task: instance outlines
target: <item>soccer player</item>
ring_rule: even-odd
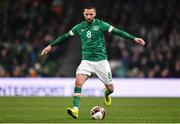
[[[104,33],[107,32],[112,33],[119,36],[136,42],[143,45],[145,44],[144,40],[142,38],[138,38],[133,36],[129,34],[128,33],[116,28],[109,24],[101,20],[97,19],[95,19],[96,13],[96,8],[92,7],[88,7],[84,8],[83,13],[85,20],[80,23],[76,25],[68,32],[60,36],[49,44],[46,48],[43,49],[41,55],[47,54],[52,48],[53,47],[59,44],[63,41],[72,36],[77,35],[80,37],[82,45],[82,60],[76,71],[76,75],[74,92],[73,101],[73,107],[71,108],[67,108],[67,113],[75,119],[78,118],[78,114],[81,95],[82,87],[85,82],[92,73],[95,73],[98,77],[104,84],[105,85],[104,96],[104,103],[107,107],[111,105],[111,97],[109,96],[113,91],[114,90],[112,80],[112,75],[111,70],[109,64],[107,60],[107,54],[105,46]]]

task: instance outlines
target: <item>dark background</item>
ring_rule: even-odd
[[[74,37],[62,43],[58,46],[53,48],[53,50],[47,56],[40,56],[41,51],[50,41],[67,32],[75,25],[83,20],[82,10],[84,6],[90,5],[97,8],[97,18],[101,19],[111,24],[116,27],[136,36],[141,37],[146,41],[146,46],[141,46],[131,41],[119,37],[112,34],[106,34],[106,43],[110,65],[111,65],[112,71],[114,77],[161,78],[180,78],[180,0],[1,0],[0,3],[0,77],[74,77],[76,69],[80,62],[81,58],[81,45],[78,37]]]

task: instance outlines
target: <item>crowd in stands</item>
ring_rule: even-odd
[[[106,33],[106,44],[110,63],[114,77],[153,78],[169,77],[174,78],[180,78],[180,7],[179,9],[180,1],[178,0],[99,0],[24,0],[7,0],[9,1],[3,0],[0,3],[1,8],[0,13],[1,18],[0,47],[0,77],[58,77],[57,70],[61,66],[61,62],[67,51],[67,47],[69,43],[68,40],[60,45],[54,48],[52,52],[46,56],[42,57],[40,55],[41,50],[51,41],[72,28],[72,27],[83,19],[82,10],[83,5],[91,3],[97,8],[97,18],[101,19],[111,24],[116,27],[136,36],[141,37],[146,41],[146,45],[144,47],[133,42],[111,34]]]

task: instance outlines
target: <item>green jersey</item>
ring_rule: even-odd
[[[103,21],[98,19],[94,19],[92,23],[87,23],[89,22],[84,21],[74,26],[69,32],[64,34],[51,42],[50,44],[52,47],[57,45],[61,42],[65,40],[71,36],[77,35],[80,37],[82,44],[82,60],[97,61],[106,60],[107,58],[107,54],[105,45],[104,34],[106,32],[112,32],[112,33],[125,38],[127,39],[134,40],[135,37],[129,34],[128,33],[114,27],[107,23]]]
[[[104,34],[106,32],[109,30],[110,33],[110,29],[111,25],[98,19],[94,19],[92,23],[88,23],[85,21],[82,22],[74,26],[69,32],[71,36],[76,35],[78,35],[80,37],[82,44],[82,59],[85,60],[95,61],[106,60],[107,58],[107,54],[105,45]]]

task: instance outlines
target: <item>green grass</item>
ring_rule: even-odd
[[[180,98],[113,98],[113,102],[111,107],[104,107],[107,113],[104,120],[92,120],[89,115],[89,112],[92,107],[98,105],[102,105],[103,101],[103,97],[84,97],[81,99],[80,112],[80,116],[77,120],[73,119],[66,114],[66,108],[71,107],[72,103],[72,97],[0,97],[0,122],[3,123],[30,123],[28,122],[35,123],[45,123],[43,122],[50,123],[108,123],[119,122],[126,123],[130,122],[141,123],[152,123],[150,122],[159,123],[165,123],[163,122],[169,123],[180,122]]]

